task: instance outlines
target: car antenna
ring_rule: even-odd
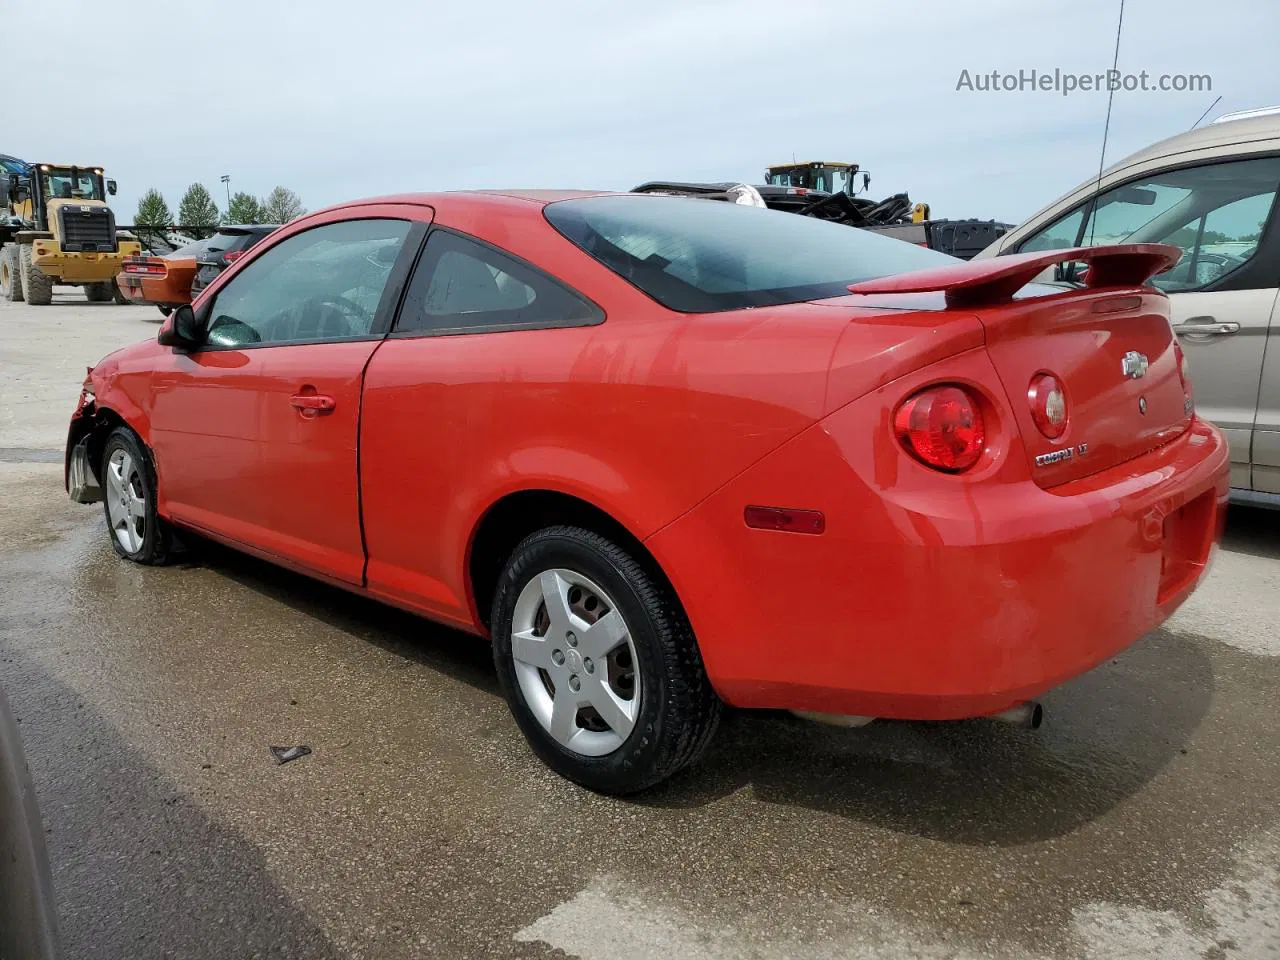
[[[1110,76],[1111,82],[1109,86],[1107,107],[1097,180],[1094,191],[1094,208],[1088,245],[1092,246],[1096,230],[1097,191],[1099,191],[1104,169],[1105,155],[1109,133],[1109,128],[1115,89],[1116,71],[1118,67],[1118,61],[1123,20],[1125,0],[1120,0],[1118,21],[1116,35],[1112,70]]]
[[[1194,123],[1190,129],[1193,130],[1200,124],[1214,107],[1221,101],[1222,97],[1220,94],[1201,115],[1198,120]]]

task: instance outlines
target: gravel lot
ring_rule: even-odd
[[[1112,662],[1045,697],[1046,727],[1030,733],[986,721],[946,724],[883,723],[844,732],[776,715],[731,715],[702,766],[631,802],[592,796],[556,778],[530,755],[498,696],[487,652],[472,639],[220,549],[204,548],[191,563],[161,570],[125,565],[111,553],[99,508],[69,504],[62,489],[62,443],[84,368],[115,347],[155,335],[155,309],[89,304],[70,289],[47,308],[0,302],[0,681],[20,719],[47,826],[68,957],[554,957],[719,960],[734,958],[1266,958],[1280,955],[1280,514],[1235,509],[1209,582],[1174,619]],[[269,745],[308,743],[312,756],[277,767]]]

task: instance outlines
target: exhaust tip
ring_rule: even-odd
[[[1035,701],[1028,701],[1016,705],[1008,710],[992,715],[991,719],[996,720],[1026,729],[1037,730],[1042,725],[1044,713],[1042,705]]]

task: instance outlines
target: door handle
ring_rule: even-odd
[[[337,406],[334,398],[326,395],[312,394],[299,394],[291,397],[290,402],[292,406],[305,413],[310,413],[314,414],[331,412]]]
[[[1173,327],[1178,336],[1193,335],[1214,335],[1233,334],[1239,331],[1241,325],[1236,322],[1217,322],[1213,316],[1202,316],[1191,318],[1184,322]]]

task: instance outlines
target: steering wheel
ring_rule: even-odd
[[[338,294],[326,294],[306,300],[300,307],[300,319],[298,333],[302,335],[312,332],[313,326],[315,335],[329,335],[336,332],[338,336],[360,336],[368,333],[368,311],[348,298]],[[342,331],[331,331],[330,326],[331,317],[346,328]],[[321,312],[321,316],[316,320],[311,319],[312,312]]]

